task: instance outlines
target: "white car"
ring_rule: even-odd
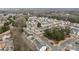
[[[42,46],[42,48],[38,51],[46,51],[47,46],[46,48],[46,46]]]

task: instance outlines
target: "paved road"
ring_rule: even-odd
[[[69,46],[70,44],[74,47],[69,47],[76,50],[79,50],[79,48],[75,46],[75,42],[79,39],[76,40],[76,38],[72,38],[67,40],[63,43],[62,42],[60,46],[55,46],[51,45],[48,41],[48,39],[43,36],[38,35],[32,31],[30,32],[32,32],[34,36],[38,37],[40,39],[36,39],[37,47],[39,48],[43,46],[44,45],[48,46],[48,47],[52,49],[50,50],[56,51],[60,51],[65,47]]]
[[[54,48],[48,41],[47,39],[43,37],[38,35],[32,31],[30,32],[34,34],[33,35],[37,37],[36,39],[35,39],[39,48],[40,48],[40,47],[45,45],[49,47],[53,50],[53,48],[55,51],[56,49],[54,49]],[[26,29],[25,30],[26,32]],[[28,32],[29,32],[29,31],[28,30]],[[39,43],[38,44],[38,42],[39,42]]]

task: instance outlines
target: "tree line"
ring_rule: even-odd
[[[51,18],[59,20],[70,21],[72,23],[79,23],[79,15],[71,15],[71,14],[67,16],[68,15],[62,15],[58,14],[54,15],[56,14],[48,16],[48,18]]]

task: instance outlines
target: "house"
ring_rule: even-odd
[[[78,35],[79,35],[79,28],[77,27],[70,27],[71,29],[71,34]]]

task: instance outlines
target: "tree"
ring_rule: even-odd
[[[70,36],[70,28],[68,27],[67,26],[64,30],[66,36]]]
[[[53,37],[53,39],[58,41],[63,40],[64,40],[64,32],[60,30],[62,29],[53,29],[53,34],[52,32],[53,36],[52,39]]]
[[[14,21],[16,18],[14,15],[13,17]]]
[[[10,23],[11,22],[6,22],[5,21],[4,26],[8,26]]]
[[[4,32],[3,31],[1,27],[0,30],[0,34]]]
[[[38,22],[37,27],[41,27],[41,23]]]
[[[9,26],[2,26],[0,29],[0,34],[9,30],[10,29]]]
[[[9,26],[3,26],[2,28],[3,32],[8,31],[10,29]]]
[[[53,37],[52,33],[52,31],[51,33],[49,29],[46,29],[44,35],[45,36],[49,38],[50,39],[52,39],[52,35]]]
[[[69,36],[70,30],[68,29],[62,29],[58,28],[54,28],[52,29],[48,29],[44,31],[44,36],[48,38],[49,39],[57,41],[64,40],[65,38],[65,32],[67,36],[68,34]]]
[[[7,14],[4,14],[5,17]]]

